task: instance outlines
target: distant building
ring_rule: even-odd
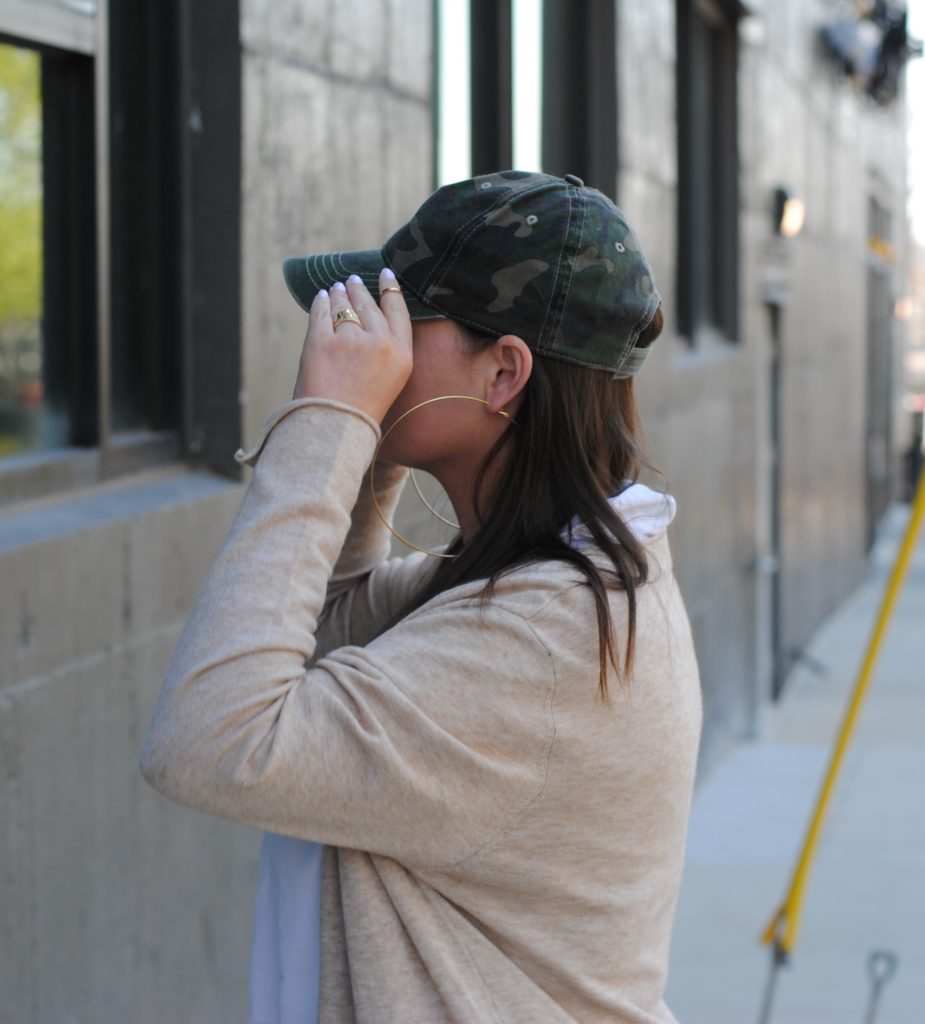
[[[284,256],[378,246],[441,182],[510,166],[579,176],[615,199],[641,234],[665,303],[666,327],[637,383],[652,454],[679,503],[671,534],[677,572],[694,625],[705,694],[703,769],[756,730],[813,630],[862,578],[875,529],[887,504],[900,496],[909,416],[900,404],[902,328],[893,311],[906,275],[904,61],[915,52],[898,14],[882,2],[861,25],[853,4],[768,0],[586,0],[355,0],[331,6],[306,0],[139,0],[129,5],[97,0],[8,0],[0,5],[0,226],[0,579],[3,880],[0,987],[16,1021],[227,1021],[243,1015],[258,834],[169,806],[143,783],[136,764],[141,737],[191,603],[235,516],[247,481],[232,454],[292,392],[306,319],[286,291],[278,265]],[[404,494],[398,523],[420,537],[425,523],[412,492]]]

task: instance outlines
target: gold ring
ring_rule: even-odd
[[[380,289],[380,295],[384,293],[389,291],[393,291],[403,294],[403,290],[398,286],[389,286],[384,288]]]
[[[347,321],[355,323],[362,328],[363,324],[357,313],[352,309],[348,307],[337,312],[333,320],[333,325],[334,329],[343,322]]]

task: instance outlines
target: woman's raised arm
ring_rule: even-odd
[[[477,602],[449,593],[418,610],[365,647],[343,646],[308,668],[317,648],[316,633],[328,582],[350,526],[350,515],[379,433],[365,413],[328,399],[313,399],[278,418],[262,446],[252,479],[225,543],[198,594],[172,660],[143,743],[139,764],[147,782],[177,802],[264,830],[389,855],[408,863],[451,864],[473,853],[511,821],[541,792],[554,731],[550,704],[554,681],[551,658],[526,618],[500,606],[484,621]]]

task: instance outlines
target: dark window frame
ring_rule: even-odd
[[[240,481],[244,473],[232,455],[241,438],[240,180],[241,62],[238,0],[147,0],[145,18],[135,9],[123,19],[102,0],[95,17],[50,9],[45,18],[22,17],[0,25],[0,40],[44,52],[50,69],[47,87],[68,98],[68,116],[61,115],[58,104],[42,104],[53,123],[48,141],[67,170],[50,180],[43,257],[46,289],[59,295],[58,304],[46,304],[43,316],[60,340],[46,351],[58,370],[54,397],[69,409],[71,428],[66,444],[0,458],[0,508],[28,499],[66,497],[68,491],[181,459]],[[120,107],[110,112],[109,102],[124,91],[111,88],[110,72],[130,74],[142,65],[148,96],[163,99],[150,124],[134,125],[135,139],[118,139]],[[135,399],[151,400],[145,418],[153,427],[139,429],[130,422],[113,431],[112,371],[126,380],[134,376]],[[173,82],[163,79],[164,47],[173,40],[176,56]],[[159,389],[145,391],[135,360],[161,377]],[[160,154],[145,173],[127,172],[132,160],[146,166],[148,153]],[[144,254],[133,267],[124,263],[134,239]],[[137,62],[117,50],[131,31]],[[139,357],[133,325],[142,323],[145,341]],[[148,133],[146,155],[138,160],[139,133]],[[209,125],[208,145],[202,144],[205,124]]]
[[[41,47],[43,167],[55,168],[53,173],[43,173],[43,349],[47,387],[45,400],[51,410],[60,410],[68,424],[67,445],[92,446],[97,440],[98,350],[97,228],[94,72],[92,57]]]
[[[579,5],[572,0],[546,0],[543,4],[543,87],[542,162],[545,172],[557,175],[573,174],[611,198],[616,199],[618,160],[618,110],[616,44],[616,7],[612,0],[584,0]],[[603,90],[600,84],[609,81],[612,87]]]
[[[470,0],[470,78],[471,100],[471,176],[510,168],[513,160],[512,12],[511,0]]]
[[[723,339],[734,342],[739,336],[739,244],[738,63],[738,22],[746,11],[737,0],[676,0],[677,75],[676,82],[678,169],[677,267],[677,308],[680,332],[692,346],[703,331],[718,332]]]
[[[616,9],[612,0],[543,0],[543,15],[541,163],[544,171],[555,174],[573,173],[611,197],[616,195],[618,161],[616,45]],[[469,0],[470,35],[471,145],[471,175],[480,175],[513,166],[513,107],[512,0]],[[439,4],[435,1],[432,7],[434,22],[434,81],[438,81]],[[601,91],[599,82],[610,80],[612,88]],[[435,99],[434,130],[440,132]],[[433,181],[437,182],[437,164],[435,156]]]

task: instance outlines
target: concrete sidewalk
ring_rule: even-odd
[[[666,1001],[682,1024],[757,1024],[771,961],[770,949],[758,939],[785,894],[908,519],[911,505],[893,504],[882,522],[866,580],[815,634],[807,652],[826,669],[821,676],[799,665],[789,677],[782,702],[768,709],[761,739],[739,746],[699,787],[694,799],[683,884],[678,907]],[[875,1024],[924,1024],[925,1004],[925,532],[923,528],[837,783],[808,885],[792,962],[779,970],[769,1024],[864,1024],[871,993],[867,957],[872,949],[892,950],[898,957],[897,971],[882,989]]]

